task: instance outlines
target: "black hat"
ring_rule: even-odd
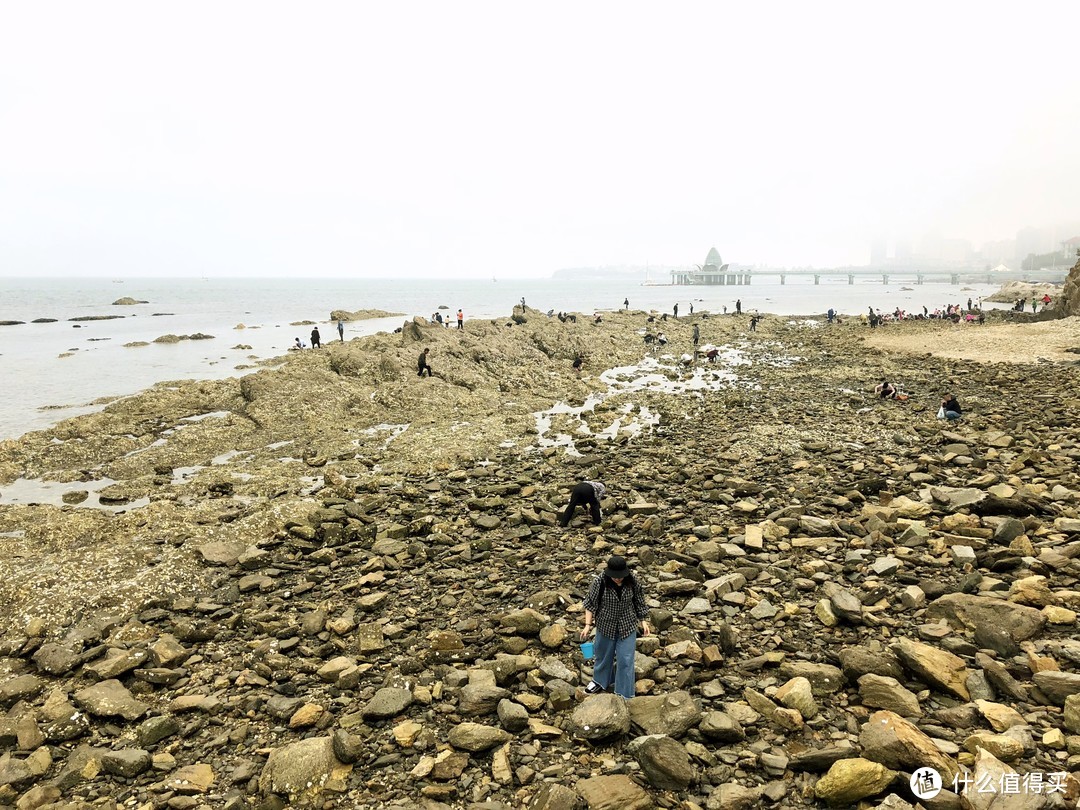
[[[608,559],[605,573],[609,578],[616,579],[626,578],[631,573],[624,558],[618,555],[613,555]]]

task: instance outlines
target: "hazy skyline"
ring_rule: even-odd
[[[779,265],[866,264],[874,237],[917,237],[929,229],[978,244],[1013,237],[1020,228],[1080,220],[1080,77],[1071,40],[1080,22],[1080,6],[1072,3],[911,3],[897,8],[861,3],[739,5],[612,3],[416,3],[8,3],[0,16],[0,276],[48,275],[161,276],[546,276],[566,266],[695,264],[715,245],[727,262]]]

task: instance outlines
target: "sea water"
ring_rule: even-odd
[[[312,325],[289,325],[304,320],[317,321],[324,344],[338,339],[336,324],[329,321],[330,310],[378,309],[429,318],[438,310],[447,318],[463,308],[466,319],[507,317],[524,296],[527,306],[543,311],[602,312],[620,308],[627,298],[632,309],[670,312],[677,302],[681,316],[695,311],[733,312],[738,298],[744,310],[802,316],[819,315],[831,307],[842,313],[858,313],[870,306],[886,311],[942,307],[993,294],[997,286],[883,283],[865,278],[850,286],[843,279],[812,281],[790,278],[785,286],[774,279],[741,286],[645,286],[634,280],[562,278],[541,279],[461,280],[425,279],[208,279],[0,278],[0,320],[26,321],[21,325],[0,327],[0,376],[4,395],[0,400],[0,439],[10,438],[101,407],[95,400],[133,394],[158,382],[183,379],[215,379],[247,373],[257,361],[284,354],[297,336],[307,344]],[[405,316],[346,323],[346,339],[402,326]],[[213,334],[213,339],[160,345],[152,342],[161,335]],[[117,320],[71,322],[72,317],[123,315]],[[131,306],[112,306],[121,296],[149,302]],[[124,343],[147,341],[149,346],[125,348]],[[56,323],[29,323],[38,318],[57,318]]]

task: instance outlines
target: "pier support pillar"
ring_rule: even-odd
[[[959,274],[953,273],[950,277],[950,283],[953,285],[959,285]]]
[[[923,285],[924,281],[924,278],[922,274],[918,274],[916,280],[917,285]]]
[[[820,281],[820,275],[816,274],[814,276],[814,283],[815,285],[819,285]]]
[[[784,274],[780,274],[780,281],[781,285],[785,285],[786,283],[786,275]]]
[[[849,285],[853,285],[854,283],[854,274],[848,274],[847,279]]]
[[[888,285],[889,283],[889,278],[888,274],[882,274],[883,284],[884,285]]]

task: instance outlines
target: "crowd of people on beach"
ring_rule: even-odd
[[[954,323],[985,323],[985,314],[981,306],[975,307],[969,298],[966,309],[959,304],[951,304],[936,308],[932,311],[924,305],[921,312],[902,309],[898,307],[891,311],[885,311],[869,306],[867,312],[860,315],[860,322],[873,328],[893,322],[910,321],[939,321],[948,320]]]
[[[1037,298],[1033,295],[1030,300],[1031,310],[1033,314],[1037,314],[1037,307],[1041,304],[1044,310],[1052,301],[1050,294],[1044,294],[1041,298]],[[1028,302],[1028,298],[1019,298],[1014,303],[1011,311],[1024,312]]]

